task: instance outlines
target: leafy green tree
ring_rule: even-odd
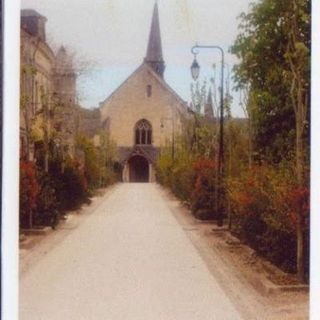
[[[305,181],[307,172],[305,168],[306,151],[304,137],[309,110],[310,72],[310,34],[306,34],[305,31],[310,29],[310,13],[306,8],[311,4],[306,0],[292,0],[289,7],[290,13],[285,17],[288,34],[288,40],[285,57],[290,66],[289,70],[286,74],[290,87],[290,97],[295,117],[295,125],[296,137],[295,146],[296,174],[297,184],[299,188],[305,187]],[[297,267],[299,278],[303,280],[304,272],[304,232],[303,232],[305,221],[304,222],[303,205],[301,202],[297,217]]]
[[[264,0],[251,5],[250,13],[241,13],[240,32],[231,50],[242,62],[235,67],[235,80],[240,89],[250,84],[250,96],[255,102],[252,110],[252,125],[255,132],[254,141],[254,147],[264,157],[277,163],[285,157],[289,157],[293,150],[295,138],[295,116],[292,110],[292,102],[290,97],[291,81],[286,75],[290,68],[290,64],[286,55],[290,38],[289,32],[290,26],[288,19],[295,11],[292,0]],[[310,15],[310,0],[300,0],[298,6],[297,22],[302,41],[306,47],[310,47],[310,19],[306,18]],[[306,73],[303,78],[309,78]]]
[[[254,132],[253,139],[254,149],[269,162],[278,163],[285,158],[290,159],[295,152],[296,166],[296,183],[299,189],[308,184],[307,171],[308,148],[309,140],[308,120],[310,113],[309,93],[310,81],[310,22],[311,0],[263,0],[251,5],[250,12],[241,14],[240,32],[231,50],[241,61],[235,68],[235,79],[239,89],[249,88],[249,103],[252,127]],[[302,207],[296,223],[297,239],[297,271],[300,279],[304,277],[303,252],[303,233],[304,217]]]
[[[90,189],[94,189],[98,187],[99,185],[99,180],[100,176],[99,171],[99,167],[98,156],[96,148],[93,142],[87,136],[83,135],[82,135],[77,138],[77,147],[84,152],[84,173]]]
[[[192,107],[194,112],[198,114],[199,114],[204,110],[205,102],[206,104],[207,90],[207,84],[205,80],[201,85],[199,81],[198,81],[194,84],[192,83],[190,88],[191,88]]]
[[[117,180],[116,164],[118,163],[117,154],[117,147],[115,142],[110,138],[109,134],[104,131],[101,131],[98,136],[99,141],[99,145],[97,149],[97,153],[99,170],[99,187],[105,187],[113,183]]]

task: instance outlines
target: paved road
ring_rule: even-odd
[[[236,320],[241,318],[237,311],[210,272],[182,228],[173,216],[157,185],[153,184],[118,184],[105,198],[91,215],[57,245],[22,274],[20,281],[20,320],[136,320],[210,320]]]

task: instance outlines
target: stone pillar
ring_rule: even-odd
[[[152,182],[152,165],[149,161],[149,182]]]
[[[154,167],[150,162],[149,164],[149,182],[155,182],[156,180]]]
[[[126,182],[130,182],[129,179],[130,181],[129,176],[129,164],[127,163],[126,162],[123,168],[122,174],[122,178],[123,182],[128,183]]]

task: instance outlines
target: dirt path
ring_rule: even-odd
[[[168,208],[156,185],[152,184],[121,184],[116,187],[114,191],[89,217],[38,261],[29,267],[22,275],[20,283],[20,320],[46,319],[44,320],[77,319],[93,320],[104,319],[228,319],[232,320],[241,319],[240,315],[208,270],[205,264]]]
[[[198,251],[208,267],[211,273],[219,283],[232,302],[241,313],[244,319],[269,320],[305,320],[309,319],[309,296],[307,292],[283,292],[266,295],[261,293],[261,290],[257,290],[250,282],[252,277],[259,277],[262,272],[248,256],[242,256],[243,252],[240,247],[225,244],[229,240],[226,236],[226,232],[216,230],[215,224],[200,221],[195,219],[187,209],[173,196],[166,190],[158,186],[159,190],[166,202],[172,213],[183,228],[191,241]]]
[[[179,203],[155,184],[119,184],[98,200],[82,214],[43,241],[40,245],[22,257],[20,267],[20,320],[73,320],[112,320],[139,319],[188,320],[287,319],[295,319],[290,312],[275,308],[275,303],[259,295],[247,282],[235,265],[230,265],[230,261],[212,248],[190,216],[186,215]]]

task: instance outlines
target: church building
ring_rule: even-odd
[[[141,65],[104,101],[100,103],[100,108],[102,127],[109,132],[110,136],[117,144],[119,158],[122,165],[122,182],[155,182],[155,166],[161,147],[169,146],[172,150],[172,156],[174,157],[174,147],[175,140],[182,131],[186,120],[191,116],[187,104],[164,80],[165,64],[163,57],[159,18],[157,2],[154,7],[149,38],[146,55]]]

